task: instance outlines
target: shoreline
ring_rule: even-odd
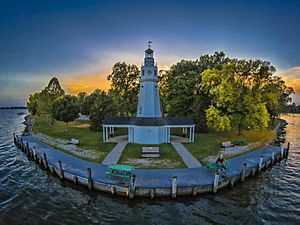
[[[224,178],[218,174],[216,174],[204,167],[180,169],[135,169],[131,174],[136,176],[135,182],[129,181],[122,183],[117,179],[112,180],[107,177],[106,173],[108,166],[98,163],[89,162],[72,156],[55,149],[42,142],[33,136],[15,136],[14,140],[16,145],[27,154],[28,158],[34,160],[40,164],[53,175],[57,175],[60,179],[70,181],[87,187],[91,190],[92,189],[122,196],[126,196],[130,199],[134,197],[151,197],[149,198],[170,196],[173,198],[184,195],[194,196],[200,194],[212,192],[216,193],[219,190],[228,186],[232,186],[239,181],[243,182],[248,176],[256,174],[268,167],[288,156],[289,150],[289,143],[287,148],[273,146],[269,145],[246,154],[232,158],[227,161],[229,170],[228,176]],[[285,125],[281,123],[282,127]]]

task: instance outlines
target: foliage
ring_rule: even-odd
[[[116,106],[118,106],[118,113],[120,116],[127,115],[125,116],[133,115],[136,113],[138,97],[139,89],[139,78],[140,72],[137,66],[133,65],[128,65],[124,62],[119,62],[114,65],[112,69],[112,73],[107,76],[107,78],[111,83],[111,87],[109,92]]]
[[[38,103],[39,97],[39,93],[35,93],[30,95],[28,100],[27,103],[27,109],[31,115],[36,115],[37,113]]]
[[[78,102],[80,109],[80,113],[84,115],[88,115],[87,114],[83,107],[84,102],[86,97],[87,97],[87,93],[85,92],[80,92],[79,94],[78,92],[77,99],[78,97]]]
[[[253,129],[260,129],[268,127],[269,115],[265,104],[262,100],[262,93],[260,89],[262,79],[267,80],[272,74],[273,68],[268,65],[270,64],[257,60],[258,61],[233,60],[228,64],[223,66],[221,70],[213,69],[208,69],[202,73],[202,89],[212,97],[210,108],[206,112],[206,116],[208,121],[208,125],[222,131],[229,130],[233,127],[239,127],[239,133],[241,133],[243,127],[250,127]],[[259,73],[261,69],[265,73]],[[266,66],[269,66],[267,70]]]
[[[52,110],[52,104],[55,100],[57,98],[64,95],[65,91],[61,88],[60,84],[57,78],[53,77],[50,81],[47,87],[44,88],[41,92],[30,95],[27,104],[29,111],[32,115],[37,115],[41,116],[52,124],[53,123]]]
[[[106,116],[110,115],[114,115],[115,110],[114,107],[112,98],[105,93],[105,92],[98,89],[92,93],[93,99],[94,99],[93,104],[90,111],[90,129],[94,131],[99,131],[101,127],[102,122]]]
[[[52,105],[52,114],[53,118],[59,121],[62,121],[66,123],[66,128],[68,124],[68,123],[74,120],[79,117],[80,108],[79,106],[77,97],[69,95],[65,95],[55,100]],[[66,130],[67,132],[67,127]]]
[[[206,123],[205,110],[208,109],[210,102],[210,96],[201,90],[200,86],[202,77],[202,72],[207,69],[212,68],[221,68],[223,64],[226,64],[229,60],[223,52],[216,52],[212,55],[203,55],[197,60],[193,61],[182,60],[171,67],[169,71],[161,73],[160,84],[161,93],[164,111],[169,116],[176,116],[180,115],[185,116],[192,116],[197,125],[196,128],[202,131],[206,131]]]

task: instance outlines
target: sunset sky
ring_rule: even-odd
[[[181,59],[195,59],[204,54],[211,54],[217,51],[224,51],[229,57],[261,59],[270,61],[277,69],[277,75],[283,76],[287,83],[295,88],[296,94],[293,98],[300,105],[300,1],[279,0],[261,1],[189,1],[118,1],[74,0],[28,0],[24,1],[8,0],[0,0],[0,106],[24,105],[29,94],[40,90],[47,84],[51,77],[56,76],[61,82],[65,90],[69,93],[77,93],[81,91],[90,92],[97,88],[107,90],[109,86],[106,76],[110,73],[111,68],[117,61],[124,61],[139,66],[143,59],[147,41],[151,39],[156,61],[160,68],[167,68]]]

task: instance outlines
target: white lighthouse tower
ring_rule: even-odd
[[[160,103],[160,99],[158,87],[157,65],[155,64],[153,56],[153,51],[150,47],[151,42],[149,40],[148,44],[148,48],[145,52],[144,64],[141,68],[140,92],[139,95],[138,102],[137,117],[160,117],[162,116]]]

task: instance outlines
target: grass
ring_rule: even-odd
[[[147,145],[135,144],[131,143],[126,146],[126,147],[122,154],[120,159],[118,163],[126,165],[132,165],[136,168],[151,169],[161,169],[182,168],[186,168],[185,164],[184,163],[181,158],[171,144],[148,145],[149,146],[154,147],[158,146],[160,149],[160,157],[158,158],[142,158],[141,155],[142,147],[146,147]]]
[[[55,123],[51,126],[48,122],[44,120],[39,117],[35,117],[36,122],[33,128],[33,133],[41,133],[54,138],[69,140],[73,138],[80,140],[79,147],[83,149],[87,149],[92,151],[99,156],[96,160],[89,158],[83,158],[84,160],[96,162],[102,162],[103,160],[116,144],[117,143],[102,143],[102,132],[96,132],[90,131],[88,127],[81,128],[76,126],[89,123],[85,121],[76,121],[70,122],[68,128],[68,132],[66,132],[66,128],[65,123],[59,121],[55,121]],[[67,151],[63,151],[68,154],[75,155]],[[58,149],[61,150],[63,149]]]
[[[274,137],[274,133],[272,131],[273,126],[263,131],[245,130],[242,135],[238,135],[238,131],[224,132],[214,132],[212,131],[208,133],[195,133],[195,143],[184,143],[184,145],[202,164],[206,164],[206,158],[209,156],[216,156],[220,153],[221,149],[221,143],[226,141],[245,140],[250,149],[251,150],[243,152],[243,154],[256,149],[264,146],[270,139]]]

